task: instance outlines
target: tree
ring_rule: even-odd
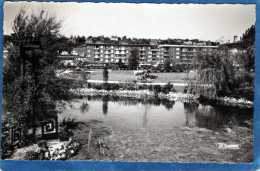
[[[129,68],[132,70],[136,70],[138,66],[139,62],[139,50],[135,48],[130,51],[130,55],[128,61]]]
[[[167,71],[165,72],[169,72],[171,69],[171,62],[169,58],[166,58],[164,61],[164,69]]]
[[[197,71],[197,75],[198,75],[195,82],[191,81],[188,87],[188,93],[193,93],[205,96],[210,98],[218,96],[229,95],[232,93],[232,89],[234,85],[234,76],[235,76],[233,67],[232,62],[229,58],[221,53],[217,50],[214,51],[210,53],[201,53],[196,56],[193,61],[193,66]]]
[[[42,10],[39,15],[32,14],[28,16],[25,11],[21,10],[15,18],[13,24],[13,33],[11,36],[11,41],[13,46],[9,51],[10,53],[7,60],[7,64],[4,69],[4,96],[8,104],[8,110],[14,114],[15,122],[17,122],[23,130],[24,134],[22,135],[27,135],[27,128],[33,127],[33,134],[35,135],[36,128],[39,124],[39,122],[49,117],[56,117],[57,115],[55,100],[69,98],[69,82],[56,77],[55,71],[55,67],[58,63],[57,55],[60,48],[59,39],[60,38],[59,31],[61,27],[61,23],[54,17],[49,16]]]
[[[124,68],[124,62],[123,64],[122,59],[119,59],[118,63],[117,63],[119,68],[121,69]]]
[[[242,37],[242,48],[246,49],[246,51],[244,55],[243,54],[244,60],[243,58],[244,64],[244,66],[246,70],[250,72],[251,70],[254,71],[255,59],[255,25],[252,25],[251,27],[246,30]]]
[[[103,79],[106,83],[108,80],[108,73],[109,75],[108,71],[108,67],[106,65],[103,70]]]

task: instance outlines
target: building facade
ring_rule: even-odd
[[[209,53],[218,48],[218,46],[209,46],[191,45],[159,45],[158,47],[160,51],[160,57],[161,61],[159,62],[163,62],[165,59],[169,59],[170,60],[172,64],[191,64],[192,62],[192,60],[197,54],[202,53]]]
[[[78,56],[84,57],[87,62],[95,64],[115,64],[121,61],[122,63],[127,64],[132,50],[138,50],[139,64],[148,65],[152,65],[164,63],[165,60],[169,60],[173,64],[190,64],[194,56],[201,52],[209,52],[218,47],[219,46],[209,46],[187,45],[171,45],[163,44],[159,45],[141,44],[120,44],[92,43],[88,43],[76,48],[75,47],[73,51],[77,53]]]

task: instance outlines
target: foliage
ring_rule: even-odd
[[[234,84],[234,72],[233,68],[232,61],[225,56],[220,53],[218,53],[220,52],[216,50],[210,53],[202,53],[196,56],[193,62],[194,67],[197,69],[198,75],[198,76],[195,83],[191,82],[187,90],[188,93],[199,94],[208,97],[214,97],[223,95],[227,95],[231,94],[232,88]]]
[[[79,123],[75,121],[75,119],[74,118],[66,117],[65,118],[64,117],[60,123],[60,126],[65,128],[67,130],[72,129],[76,129],[79,125]]]
[[[122,69],[126,68],[125,67],[125,65],[122,61],[122,59],[119,59],[118,63],[117,63],[119,68]]]
[[[164,61],[164,68],[166,72],[172,71],[171,70],[171,62],[169,58],[166,58]]]
[[[73,134],[72,130],[78,128],[79,126],[79,122],[76,122],[75,119],[68,117],[66,117],[62,119],[60,123],[60,128],[59,139],[63,141],[67,141]]]
[[[253,25],[244,32],[246,33],[243,33],[242,40],[243,48],[246,48],[251,46],[255,44],[255,25]]]
[[[129,68],[132,70],[136,70],[138,66],[139,62],[139,50],[135,48],[136,49],[132,49],[130,52],[130,55],[128,61]]]
[[[176,91],[173,86],[173,85],[169,82],[161,88],[161,91],[166,94],[168,94],[170,92],[176,92]]]
[[[241,49],[239,52],[235,53],[232,59],[227,53],[223,53],[223,49],[217,49],[212,52],[206,52],[198,54],[194,59],[192,65],[193,69],[197,70],[198,77],[195,82],[191,80],[189,85],[187,89],[187,93],[197,94],[208,97],[225,96],[230,96],[240,98],[245,98],[253,101],[253,94],[254,96],[253,87],[254,73],[255,47],[255,27],[254,25],[245,31],[242,37],[241,41],[239,45]],[[239,67],[235,66],[238,64]]]
[[[153,89],[154,89],[154,92],[157,97],[158,93],[160,93],[161,91],[161,86],[159,85],[155,85]]]
[[[13,24],[13,33],[10,38],[12,46],[10,46],[9,53],[4,66],[4,96],[7,106],[7,110],[13,113],[14,118],[23,129],[24,135],[26,135],[26,129],[29,127],[34,127],[33,131],[35,132],[35,128],[39,123],[40,121],[49,117],[56,117],[56,113],[55,100],[57,100],[69,97],[69,84],[64,84],[64,80],[56,77],[55,71],[55,67],[58,63],[57,55],[61,45],[58,41],[60,37],[59,32],[62,24],[54,17],[50,16],[42,10],[39,15],[32,14],[28,16],[25,11],[21,10],[15,18]]]
[[[40,159],[40,155],[39,152],[31,151],[27,151],[25,155],[25,160],[39,160]]]
[[[255,58],[255,25],[252,25],[251,27],[246,30],[242,37],[242,48],[246,49],[246,51],[244,55],[243,54],[244,60],[244,66],[247,71],[253,70],[254,72]]]

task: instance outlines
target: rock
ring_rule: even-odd
[[[188,127],[181,127],[181,130],[184,131],[192,131],[192,129]]]
[[[212,132],[213,131],[205,128],[197,128],[196,130],[197,132],[206,133]]]
[[[221,133],[218,132],[214,132],[214,135],[219,135]]]
[[[224,128],[224,131],[230,134],[234,132],[233,131],[231,128]]]

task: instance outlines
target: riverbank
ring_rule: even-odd
[[[170,101],[195,102],[197,102],[200,100],[200,96],[191,94],[179,93],[173,92],[165,93],[159,92],[161,93],[155,93],[154,91],[146,90],[106,90],[102,89],[100,90],[89,88],[78,88],[76,89],[71,89],[70,91],[76,96],[82,96],[80,97],[89,96],[105,96],[122,97],[126,97],[139,99],[148,98],[146,99],[152,98],[167,99]],[[252,108],[253,106],[253,102],[247,100],[242,98],[238,99],[231,97],[217,97],[214,99],[208,99],[210,102],[228,106],[239,107]]]
[[[102,122],[95,122],[95,124],[84,126],[77,130],[75,134],[80,143],[84,144],[78,154],[70,159],[75,160],[95,160],[118,161],[141,161],[145,162],[149,161],[158,162],[225,162],[229,163],[236,162],[252,162],[253,157],[252,148],[253,137],[252,132],[252,127],[238,127],[220,130],[216,132],[208,129],[195,127],[191,128],[187,127],[174,127],[170,129],[143,129],[121,130],[117,128],[105,128]],[[92,127],[92,134],[97,136],[102,145],[101,149],[96,149],[92,148],[92,152],[88,151],[89,135],[90,127]],[[217,147],[219,143],[230,145],[237,145],[238,149],[225,149]],[[107,133],[100,134],[100,132],[104,132],[105,129]],[[93,142],[93,144],[97,144],[97,142]]]

